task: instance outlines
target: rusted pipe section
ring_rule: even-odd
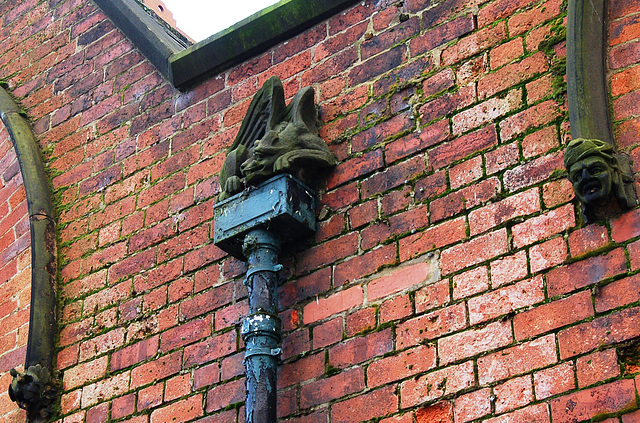
[[[53,380],[54,334],[56,318],[55,313],[56,298],[55,285],[57,271],[54,216],[48,181],[38,146],[30,124],[13,99],[4,89],[0,88],[0,117],[9,133],[17,155],[24,183],[30,219],[30,225],[32,260],[32,276],[29,331],[24,374],[12,369],[13,380],[9,388],[10,398],[27,411],[28,421],[33,422],[46,421],[56,396],[55,384]]]
[[[283,267],[277,263],[280,250],[280,241],[278,235],[268,230],[256,229],[245,236],[243,250],[248,262],[248,269],[245,282],[248,288],[249,314],[243,321],[241,334],[246,346],[244,363],[246,371],[246,384],[247,394],[245,408],[245,422],[250,423],[275,423],[277,419],[277,368],[281,350],[279,346],[281,338],[281,322],[277,313],[277,271]]]

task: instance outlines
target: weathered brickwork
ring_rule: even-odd
[[[0,75],[30,117],[51,175],[57,206],[60,263],[57,367],[63,386],[57,423],[244,422],[244,347],[238,325],[248,309],[243,264],[212,245],[213,205],[219,190],[219,171],[254,93],[273,74],[282,78],[288,99],[304,86],[314,86],[322,123],[321,134],[340,162],[321,182],[317,237],[284,252],[280,303],[285,332],[279,380],[279,417],[289,423],[327,423],[371,421],[386,423],[534,423],[598,421],[625,423],[640,421],[638,394],[640,387],[640,210],[585,226],[580,220],[572,189],[563,171],[563,147],[570,138],[564,80],[566,2],[559,0],[366,0],[254,58],[183,92],[173,89],[93,3],[80,0],[6,0],[0,3]],[[0,255],[0,423],[24,421],[24,416],[8,398],[9,369],[23,362],[28,320],[29,267],[28,222],[20,176],[5,130],[0,143]],[[609,4],[609,82],[617,147],[633,156],[635,173],[640,172],[640,2],[611,0]]]

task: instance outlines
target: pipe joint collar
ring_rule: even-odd
[[[251,337],[259,335],[267,336],[279,341],[281,336],[281,323],[279,317],[264,313],[256,313],[245,318],[242,323],[241,331],[241,335],[244,340]]]

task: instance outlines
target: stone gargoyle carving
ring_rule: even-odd
[[[310,173],[314,168],[334,166],[337,161],[325,143],[317,134],[317,110],[314,100],[314,92],[312,88],[303,88],[295,95],[290,104],[286,105],[282,83],[278,77],[271,77],[254,96],[240,129],[232,145],[229,149],[220,175],[221,193],[218,199],[223,200],[241,191],[246,187],[255,185],[278,173],[290,173],[306,183],[312,182]]]
[[[27,410],[30,421],[37,417],[46,418],[51,415],[57,389],[48,371],[39,365],[29,367],[23,374],[11,368],[10,373],[13,378],[9,388],[9,396],[11,400],[16,402],[20,408]]]
[[[597,211],[610,204],[612,200],[612,194],[616,198],[619,206],[625,208],[635,207],[638,203],[633,184],[633,177],[628,156],[616,153],[611,145],[599,140],[578,138],[572,141],[566,147],[564,158],[564,163],[567,170],[569,179],[573,185],[574,191],[581,204],[581,212],[583,220],[587,223],[591,221]]]

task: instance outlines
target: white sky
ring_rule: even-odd
[[[278,0],[163,0],[168,9],[172,11],[175,20],[178,27],[190,36],[197,42],[202,40],[265,8],[278,2]]]

